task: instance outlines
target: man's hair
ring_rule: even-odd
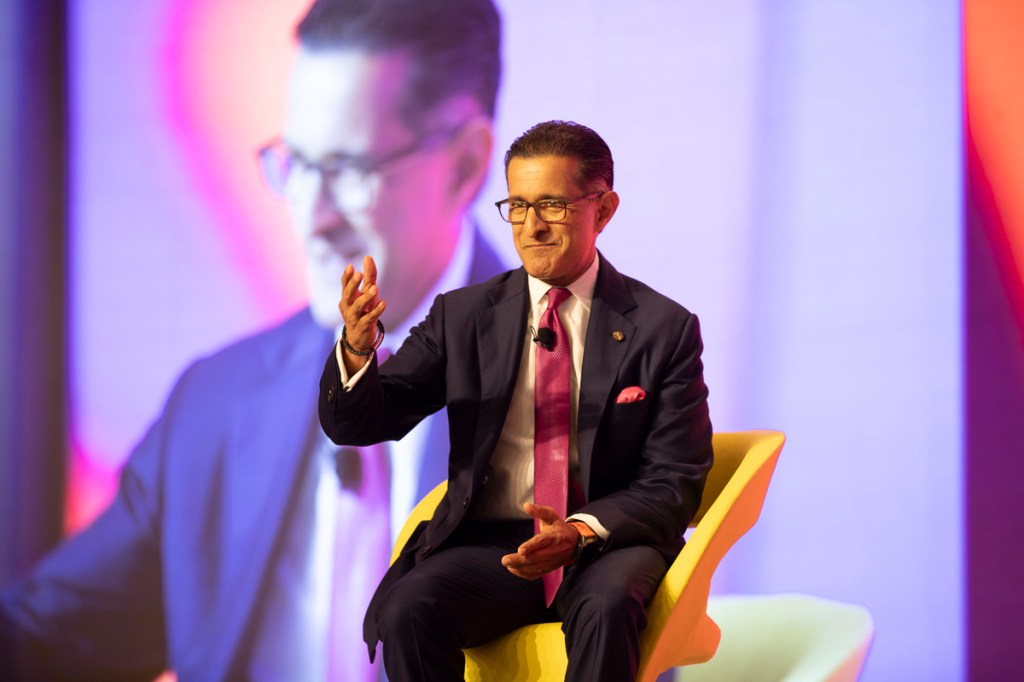
[[[483,112],[493,119],[501,69],[500,46],[500,19],[492,0],[317,0],[296,28],[297,38],[303,47],[312,50],[355,50],[371,54],[403,52],[409,56],[410,73],[399,115],[411,129],[420,129],[438,106],[458,95],[468,95],[478,102]]]
[[[574,122],[555,120],[535,125],[516,139],[505,154],[504,161],[506,176],[511,158],[533,158],[543,156],[573,157],[579,161],[576,177],[577,185],[588,191],[605,191],[613,189],[614,166],[610,149],[603,139],[593,130],[586,126]]]

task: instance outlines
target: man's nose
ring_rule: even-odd
[[[536,207],[528,206],[524,222],[524,229],[528,236],[532,237],[536,235],[544,232],[549,229],[549,225],[541,219],[537,213]]]

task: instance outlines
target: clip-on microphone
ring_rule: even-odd
[[[532,339],[535,344],[539,344],[543,348],[548,351],[553,351],[555,343],[555,334],[552,328],[546,327],[542,327],[535,331],[531,325]]]

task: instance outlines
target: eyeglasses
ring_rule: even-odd
[[[328,190],[338,210],[351,213],[366,211],[374,205],[381,182],[381,176],[387,167],[414,154],[436,148],[456,135],[463,126],[437,130],[421,135],[408,144],[388,154],[357,156],[334,155],[319,162],[306,160],[279,137],[259,149],[258,156],[263,178],[272,191],[286,198],[293,199],[313,185],[315,179],[320,180]]]
[[[583,195],[567,200],[543,200],[535,202],[528,202],[520,200],[506,199],[495,202],[502,219],[507,222],[516,224],[525,222],[529,208],[533,207],[538,218],[545,222],[558,222],[564,219],[569,205],[578,202],[594,199],[604,195],[608,192],[602,191]]]

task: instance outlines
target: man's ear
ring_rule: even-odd
[[[464,208],[476,198],[487,176],[494,139],[492,123],[488,116],[478,115],[469,120],[456,135],[452,142],[452,167],[451,196],[460,208]]]
[[[614,191],[610,190],[599,198],[597,217],[597,231],[601,232],[616,212],[620,202],[619,195]]]

